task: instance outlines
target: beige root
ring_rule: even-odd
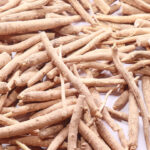
[[[16,140],[17,140],[29,146],[34,146],[45,147],[49,147],[47,146],[51,143],[52,139],[42,140],[37,136],[27,136],[23,137],[11,139],[10,138],[5,140],[5,141],[2,142],[8,144],[13,144],[14,145]]]
[[[132,43],[136,41],[137,36],[134,36],[130,37],[126,37],[122,39],[118,40],[111,40],[103,42],[103,44],[108,45],[106,44],[113,45],[113,43],[120,44]]]
[[[34,101],[38,102],[43,101],[47,101],[56,99],[61,98],[61,90],[50,90],[48,91],[34,91],[26,92],[19,96],[19,98],[23,100],[25,102],[36,102]],[[76,89],[66,89],[65,92],[66,96],[73,96],[73,95],[78,93]]]
[[[55,13],[47,13],[45,17],[46,18],[52,18],[50,19],[57,18],[64,18],[68,16],[69,15],[62,15]]]
[[[34,130],[35,129],[39,129],[44,127],[48,125],[49,125],[49,126],[60,122],[66,119],[71,116],[74,108],[74,106],[71,106],[67,107],[67,113],[65,115],[61,113],[63,109],[59,109],[55,111],[53,111],[53,112],[46,115],[35,118],[27,121],[22,121],[24,122],[19,123],[19,127],[18,124],[10,125],[12,126],[4,127],[0,128],[0,138],[7,138],[15,136],[22,134],[28,133]]]
[[[100,70],[108,70],[112,72],[116,72],[116,68],[115,70],[114,66],[111,66],[105,63],[93,62],[84,62],[86,63],[82,62],[84,63],[77,64],[77,68],[80,69],[94,68]]]
[[[48,56],[46,51],[41,51],[43,52],[36,53],[28,57],[21,63],[22,67],[22,69],[24,69],[28,67],[42,63],[43,63],[47,62]],[[56,46],[63,45],[69,43],[75,40],[76,43],[76,40],[79,42],[77,39],[80,39],[80,37],[71,35],[67,35],[69,36],[64,36],[53,40],[51,41],[55,47]],[[67,47],[65,48],[67,51],[67,49],[70,44],[68,44],[68,47],[67,45],[63,47]],[[73,44],[75,42],[71,43]]]
[[[44,51],[40,51],[40,52],[32,54],[32,55],[28,57],[22,62],[21,66],[21,70],[23,70],[38,64],[42,64],[43,63],[48,62],[48,57],[46,52]]]
[[[0,112],[1,112],[4,105],[6,101],[8,94],[3,94],[2,96],[1,94],[0,101]]]
[[[77,140],[78,128],[81,116],[82,116],[83,105],[85,98],[85,96],[81,95],[80,94],[78,100],[77,98],[77,103],[72,116],[69,126],[68,139],[68,150],[71,150],[77,148]]]
[[[70,57],[78,55],[81,55],[87,52],[97,44],[106,39],[111,35],[111,32],[107,31],[108,32],[101,33],[101,34],[97,36],[92,40],[85,46],[72,54]]]
[[[149,34],[150,32],[149,28],[128,28],[130,29],[125,29],[121,31],[117,31],[115,34],[115,35],[117,38],[122,37],[126,37],[136,35],[134,36],[139,35],[145,36],[142,34]]]
[[[23,115],[30,112],[33,112],[41,110],[51,106],[59,102],[60,102],[60,100],[56,100],[54,101],[39,103],[27,104],[13,109],[11,112],[11,115],[10,113],[9,117],[13,117]]]
[[[90,1],[89,0],[85,0],[84,2],[84,0],[80,0],[81,3],[85,9],[88,9],[89,8],[90,10],[89,5],[91,5]]]
[[[121,6],[121,4],[119,2],[115,4],[110,7],[109,15],[110,14],[112,14],[119,10]]]
[[[123,132],[122,128],[120,128],[118,124],[112,119],[108,111],[108,108],[104,106],[102,113],[103,114],[103,118],[107,123],[113,130],[118,132],[118,135],[121,143],[123,147],[127,148],[127,144],[128,146],[126,138]],[[100,101],[97,100],[99,99],[94,99],[97,106],[100,107],[101,107],[103,103]],[[97,98],[99,95],[99,93],[96,93],[98,92],[94,90],[93,93]]]
[[[0,38],[2,41],[6,41],[6,43],[11,43],[9,44],[21,42],[26,40],[38,34],[36,33],[28,33],[28,34],[14,35],[10,35],[6,36],[8,35],[4,36],[0,36]],[[49,39],[53,39],[55,37],[55,33],[51,33],[47,32],[47,34],[49,38]]]
[[[7,2],[8,4],[8,0],[4,0],[0,1],[0,6],[2,6],[6,4]]]
[[[106,86],[102,87],[96,87],[96,90],[100,93],[106,93],[111,90],[112,90],[112,94],[115,95],[117,95],[121,93],[123,89],[119,89],[118,91],[118,87],[112,86]]]
[[[107,52],[100,52],[96,54],[95,53],[93,54],[89,54],[74,56],[65,58],[62,60],[66,63],[71,62],[83,62],[88,61],[103,60],[110,60],[111,62],[112,58],[112,53],[110,52],[111,53]],[[119,53],[120,58],[122,58],[126,56],[128,54],[123,53]]]
[[[65,82],[63,77],[60,73],[61,86],[61,98],[64,110],[65,112],[66,108],[66,100],[65,87]]]
[[[136,63],[132,65],[127,68],[129,71],[136,71],[138,69],[150,64],[150,61],[148,60],[141,60]]]
[[[145,2],[150,4],[150,1],[148,0],[144,0]]]
[[[98,14],[97,17],[97,19],[103,21],[107,21],[117,23],[135,23],[133,22],[137,19],[150,19],[150,15],[148,14],[139,14],[127,16],[112,16],[100,14]]]
[[[128,55],[121,60],[124,62],[131,62],[135,61],[139,58],[145,58],[149,59],[150,57],[150,52],[148,51],[142,51],[138,50],[140,51],[135,51],[128,54]],[[142,60],[141,59],[141,61],[142,61]],[[139,62],[140,62],[140,61],[139,60]],[[138,63],[138,62],[137,61],[137,63]]]
[[[148,36],[144,36],[146,37],[137,38],[136,41],[136,42],[138,46],[145,47],[150,46],[150,40]]]
[[[65,3],[60,3],[62,4],[58,4],[51,6],[43,6],[43,8],[47,13],[47,11],[50,12],[56,13],[60,13],[64,11],[68,11],[66,10],[71,9],[71,6],[69,4]]]
[[[82,150],[92,150],[91,146],[87,143],[83,137],[81,137],[81,146],[80,146]]]
[[[87,35],[81,35],[77,36],[73,35],[65,35],[67,36],[62,36],[54,39],[54,40],[51,41],[54,46],[56,47],[62,45],[68,44],[72,42],[81,38],[85,37]]]
[[[70,6],[65,4],[66,5],[60,5],[62,6],[58,5],[50,6],[46,6],[42,9],[38,9],[29,11],[25,11],[13,14],[8,15],[0,18],[0,20],[4,22],[5,20],[5,22],[12,21],[22,21],[35,19],[44,18],[46,14],[47,13],[51,13],[49,12],[55,13],[59,13],[66,10],[70,8]]]
[[[114,110],[115,109],[110,109],[108,106],[107,108],[109,112],[112,117],[118,120],[121,120],[128,121],[128,114],[127,114],[123,112]]]
[[[145,12],[141,10],[132,6],[125,3],[121,3],[122,11],[123,16],[124,15],[127,15],[140,14]]]
[[[96,150],[110,150],[110,148],[105,144],[103,140],[98,137],[86,124],[85,125],[83,121],[80,121],[79,126],[79,133],[83,136],[85,140],[89,142],[89,145],[90,143],[92,147]]]
[[[34,91],[43,91],[53,87],[55,85],[54,82],[48,81],[43,81],[45,82],[41,82],[34,85],[28,88],[27,88],[20,93],[19,94],[18,98],[22,96],[21,95],[25,92]]]
[[[145,10],[143,8],[143,6],[142,8],[140,3],[139,5],[139,1],[131,0],[133,1],[127,0],[121,0],[122,2],[127,3],[127,4],[137,8],[144,11],[145,13]]]
[[[48,63],[46,63],[44,67],[39,71],[35,74],[36,75],[32,77],[27,83],[27,84],[29,87],[33,85],[43,78],[46,73],[50,71],[53,67],[52,63],[50,62]]]
[[[19,90],[17,88],[15,89],[9,94],[7,98],[4,106],[8,107],[9,106],[10,106],[15,102],[17,101],[17,97],[19,93]]]
[[[78,26],[72,25],[68,25],[66,26],[61,28],[58,32],[63,35],[72,34],[70,35],[74,34],[77,34],[83,30],[84,26]]]
[[[75,50],[80,48],[85,45],[89,42],[94,38],[103,32],[105,31],[103,29],[99,29],[99,30],[88,35],[77,40],[67,44],[63,46],[62,47],[62,54],[63,56],[72,52],[75,51]]]
[[[110,5],[116,1],[114,0],[105,0],[105,2],[109,5]]]
[[[31,118],[37,118],[35,117],[41,116],[54,111],[63,107],[62,104],[62,102],[58,102],[60,103],[55,104],[52,106],[42,110],[34,114],[29,118],[33,119]],[[67,107],[71,105],[74,105],[76,103],[76,99],[74,98],[67,98],[66,102],[67,106]],[[4,112],[6,112],[5,109]]]
[[[128,102],[129,94],[127,90],[123,92],[120,96],[115,102],[113,106],[113,109],[117,110],[121,110],[127,103]]]
[[[132,93],[130,91],[129,96],[129,115],[128,120],[129,130],[129,134],[128,132],[129,136],[129,149],[136,149],[137,147],[138,140],[139,128],[139,112],[138,107],[136,103],[135,99]]]
[[[102,13],[107,14],[110,12],[110,6],[104,1],[106,0],[94,0],[94,1],[96,5],[102,12]]]
[[[149,88],[150,78],[147,76],[143,76],[142,79],[142,89],[145,102],[145,103],[147,107],[148,112],[150,113],[150,109],[149,96],[149,91],[148,93],[150,86]]]
[[[148,20],[140,19],[136,19],[134,23],[134,26],[137,27],[150,27],[150,21]]]
[[[123,46],[118,48],[119,52],[124,53],[133,52],[131,51],[135,50],[135,45],[129,45],[127,46]],[[96,49],[92,51],[87,52],[86,54],[89,54],[101,52],[107,52],[107,53],[111,52],[111,49],[106,48],[104,49]]]
[[[0,124],[4,126],[7,126],[12,125],[20,122],[16,121],[18,120],[8,118],[3,115],[0,115]]]
[[[58,75],[58,69],[57,68],[53,68],[52,70],[47,73],[47,77],[50,79],[52,79],[56,76]]]
[[[50,29],[65,25],[69,24],[73,22],[78,21],[81,19],[80,16],[69,16],[71,17],[59,18],[53,18],[53,22],[52,19],[46,18],[48,19],[41,19],[25,21],[12,22],[8,22],[0,23],[0,29],[1,27],[0,34],[1,35],[7,35],[19,33],[24,33],[28,31],[28,33],[31,32],[42,30]],[[18,27],[19,25],[19,29]]]
[[[14,72],[10,79],[8,80],[8,84],[7,85],[10,91],[11,90],[14,88],[15,88],[16,84],[15,86],[15,79],[20,76],[21,72],[20,70],[16,70],[18,71]]]
[[[22,0],[9,0],[8,3],[7,3],[4,5],[0,7],[0,12],[3,12],[12,8],[19,4],[21,1]]]
[[[20,62],[27,57],[32,54],[37,52],[42,49],[42,45],[43,44],[39,43],[29,49],[25,52],[22,54],[18,56],[17,56],[13,59],[6,65],[0,70],[0,80],[4,80],[7,79],[8,75],[10,75],[16,68],[19,62]]]
[[[0,69],[4,67],[10,60],[11,62],[11,58],[9,54],[5,52],[4,52],[0,54]]]
[[[120,145],[121,144],[117,142],[114,138],[109,132],[107,128],[106,128],[104,124],[101,120],[97,120],[99,121],[96,121],[96,125],[97,125],[98,132],[100,135],[104,140],[110,147],[112,149],[117,150],[120,149],[118,150],[123,150],[124,148]]]
[[[41,139],[45,139],[49,137],[54,137],[59,131],[60,133],[60,129],[61,130],[65,127],[61,124],[57,124],[59,125],[56,125],[43,129],[39,131],[38,135]]]
[[[148,76],[150,76],[150,70],[148,69],[150,69],[147,65],[146,67],[138,70],[134,71],[135,74],[140,74]]]
[[[130,88],[130,89],[134,96],[137,102],[137,103],[142,115],[144,132],[146,144],[148,149],[150,149],[149,136],[149,125],[148,114],[145,108],[145,106],[140,94],[139,93],[138,87],[137,86],[131,74],[126,70],[124,68],[118,56],[117,50],[114,46],[113,48],[113,60],[115,65],[118,70],[122,75],[128,84],[128,85]]]
[[[85,85],[90,86],[99,86],[114,85],[121,84],[125,84],[127,83],[123,80],[125,79],[103,79],[89,78],[81,78],[81,80]]]
[[[0,82],[0,94],[3,94],[8,92],[8,90],[9,90],[6,82]]]
[[[84,112],[83,119],[87,126],[98,136],[99,136],[97,131],[96,126],[94,121],[95,121],[94,117],[93,119],[90,113],[90,111],[88,105],[87,106],[86,102],[84,102]],[[82,146],[82,145],[81,144],[81,146]]]
[[[82,6],[77,0],[68,0],[69,2],[77,12],[81,15],[84,20],[92,24],[92,25],[96,23],[95,22],[93,19],[86,11]]]
[[[15,79],[15,82],[16,86],[20,86],[18,87],[22,86],[26,86],[27,84],[27,83],[31,77],[35,75],[38,71],[35,67],[32,67],[30,68],[21,74],[20,76]]]
[[[144,1],[140,0],[134,1],[136,0],[133,0],[133,3],[136,2],[136,7],[140,8],[141,9],[146,12],[150,12],[150,8],[149,4]]]
[[[62,47],[62,55],[63,55],[67,54],[80,47],[84,45],[97,35],[101,33],[102,32],[104,31],[101,30],[99,31],[98,31],[94,33],[91,34],[91,35],[81,38],[83,39],[77,40],[75,41],[65,45]],[[30,86],[37,82],[39,79],[39,78],[41,79],[45,74],[46,72],[47,74],[48,70],[51,70],[51,67],[49,67],[50,64],[50,66],[53,64],[49,63],[41,70],[41,74],[39,71],[35,77],[33,77],[33,82],[32,79],[29,81],[28,86]],[[53,42],[52,43],[53,45]]]
[[[48,3],[48,0],[40,0],[36,1],[32,3],[25,3],[18,6],[14,8],[13,8],[1,13],[0,16],[0,17],[4,17],[4,16],[16,13],[21,12],[28,10],[37,9],[35,8],[40,8]]]
[[[95,115],[99,116],[98,110],[94,102],[95,101],[92,101],[93,98],[87,87],[76,77],[73,74],[67,67],[63,62],[64,61],[60,60],[57,54],[53,49],[53,47],[49,41],[45,33],[43,32],[41,35],[42,40],[45,46],[49,56],[54,62],[55,65],[59,68],[61,72],[74,86],[76,88],[80,91],[78,92],[86,96],[86,100],[90,108],[93,115]]]
[[[104,107],[102,112],[103,114],[103,118],[109,125],[114,131],[117,131],[119,127],[118,126],[111,117],[109,113],[106,108],[107,107]],[[96,90],[92,90],[92,94],[94,97],[95,102],[98,107],[101,107],[102,103],[99,99],[101,98],[99,98],[99,94]]]
[[[51,145],[49,145],[47,150],[57,150],[59,147],[64,141],[67,137],[68,133],[68,131],[69,127],[67,125],[65,128],[61,130],[58,134],[50,144]]]
[[[31,37],[28,39],[19,43],[12,45],[0,45],[0,52],[5,52],[9,53],[14,52],[20,52],[25,50],[31,47],[39,42],[40,42],[40,36],[38,35],[34,35],[36,36]]]

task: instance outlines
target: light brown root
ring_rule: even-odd
[[[129,130],[129,149],[132,149],[134,147],[136,149],[138,141],[139,127],[139,112],[138,107],[136,103],[135,99],[132,93],[129,93],[129,116],[128,120]]]
[[[62,130],[64,126],[61,124],[57,124],[59,125],[50,126],[52,127],[45,128],[41,130],[40,131],[38,135],[41,139],[45,139],[49,137],[53,137],[59,132],[61,131],[59,130]]]
[[[112,52],[113,50],[113,60],[115,65],[118,70],[122,75],[128,84],[129,87],[135,98],[137,103],[142,115],[144,132],[146,144],[148,149],[150,148],[149,137],[149,123],[148,114],[145,107],[144,103],[139,92],[139,90],[134,80],[133,79],[132,75],[125,69],[124,68],[121,62],[120,63],[120,59],[119,59],[116,47],[113,47]]]
[[[67,125],[65,128],[61,130],[58,134],[50,144],[51,145],[49,145],[47,150],[57,150],[59,147],[64,141],[67,137],[68,133],[68,131],[69,127]]]
[[[127,90],[123,92],[120,96],[115,102],[113,106],[113,109],[117,110],[121,110],[127,103],[128,102],[129,94]]]

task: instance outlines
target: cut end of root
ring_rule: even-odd
[[[99,111],[98,109],[95,114],[96,119],[97,118],[100,118],[101,120],[102,116],[102,115]]]
[[[114,43],[112,47],[112,51],[116,53],[118,51],[116,43]]]

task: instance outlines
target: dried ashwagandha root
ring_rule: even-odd
[[[120,144],[120,142],[119,144],[107,129],[104,124],[101,120],[97,120],[99,121],[96,121],[97,129],[98,127],[98,132],[100,135],[101,136],[102,136],[106,143],[109,145],[111,149],[117,150],[118,149],[123,150],[124,149]]]
[[[130,91],[129,93],[129,115],[128,119],[129,129],[129,134],[128,132],[129,136],[129,149],[136,149],[137,147],[138,140],[139,128],[139,119],[138,121],[139,117],[139,111],[137,105],[137,104],[133,95]]]
[[[9,35],[19,33],[25,33],[25,31],[32,32],[41,30],[50,29],[61,26],[69,24],[72,22],[77,21],[78,21],[82,18],[79,16],[71,16],[73,17],[69,16],[71,17],[61,18],[53,18],[53,24],[51,20],[52,19],[41,19],[25,21],[16,22],[12,22],[6,23],[7,22],[1,23],[0,22],[0,26],[2,30],[0,31],[0,35]],[[40,24],[37,26],[35,25]],[[20,26],[20,28],[17,27]]]
[[[91,99],[93,99],[87,87],[79,80],[72,74],[66,66],[61,60],[60,61],[56,52],[52,51],[53,48],[51,44],[47,38],[46,34],[44,32],[42,33],[41,34],[42,40],[47,50],[49,57],[51,57],[55,63],[56,66],[60,69],[61,69],[62,74],[64,74],[71,82],[80,92],[86,96],[86,100],[94,116],[95,115],[100,116],[100,113],[98,113],[98,110],[95,104]]]
[[[149,130],[149,123],[148,114],[145,108],[145,106],[140,94],[136,84],[134,80],[133,79],[132,75],[130,74],[129,73],[127,70],[125,70],[121,62],[120,63],[120,59],[119,59],[117,51],[118,51],[116,47],[113,47],[112,52],[113,50],[113,59],[114,63],[116,66],[116,67],[118,70],[122,75],[128,84],[130,88],[130,89],[133,94],[135,98],[139,108],[141,112],[143,121],[145,138],[146,142],[146,145],[148,149],[150,148],[149,137],[149,132],[146,131]]]
[[[129,96],[129,92],[128,91],[124,91],[120,96],[115,102],[113,106],[113,109],[118,110],[120,110],[127,104]]]
[[[47,114],[44,116],[39,117],[39,119],[37,118],[32,119],[27,121],[25,121],[19,124],[19,128],[18,129],[18,124],[15,124],[11,126],[7,127],[5,127],[1,128],[0,138],[7,138],[15,136],[22,134],[28,133],[33,130],[36,129],[41,128],[47,125],[52,125],[56,123],[58,123],[68,118],[72,114],[74,106],[71,106],[67,108],[67,113],[65,115],[61,113],[63,109],[59,109],[55,111],[54,111],[51,113]],[[32,123],[32,127],[31,125]],[[9,131],[8,129],[9,127]],[[60,116],[62,117],[59,117]],[[56,118],[58,119],[55,119]],[[39,123],[40,122],[42,123]]]
[[[141,10],[126,3],[123,3],[122,1],[121,6],[122,10],[122,14],[127,15],[140,14],[144,13],[145,12]]]
[[[38,134],[38,135],[41,139],[45,139],[49,137],[53,137],[62,129],[63,129],[64,126],[61,124],[57,124],[59,125],[50,126],[52,127],[45,128],[41,130],[40,131]]]
[[[77,100],[76,106],[73,113],[69,126],[68,137],[68,150],[71,150],[77,148],[77,142],[78,130],[80,119],[82,115],[83,105],[85,97],[86,96],[80,95],[79,94],[79,98]]]

